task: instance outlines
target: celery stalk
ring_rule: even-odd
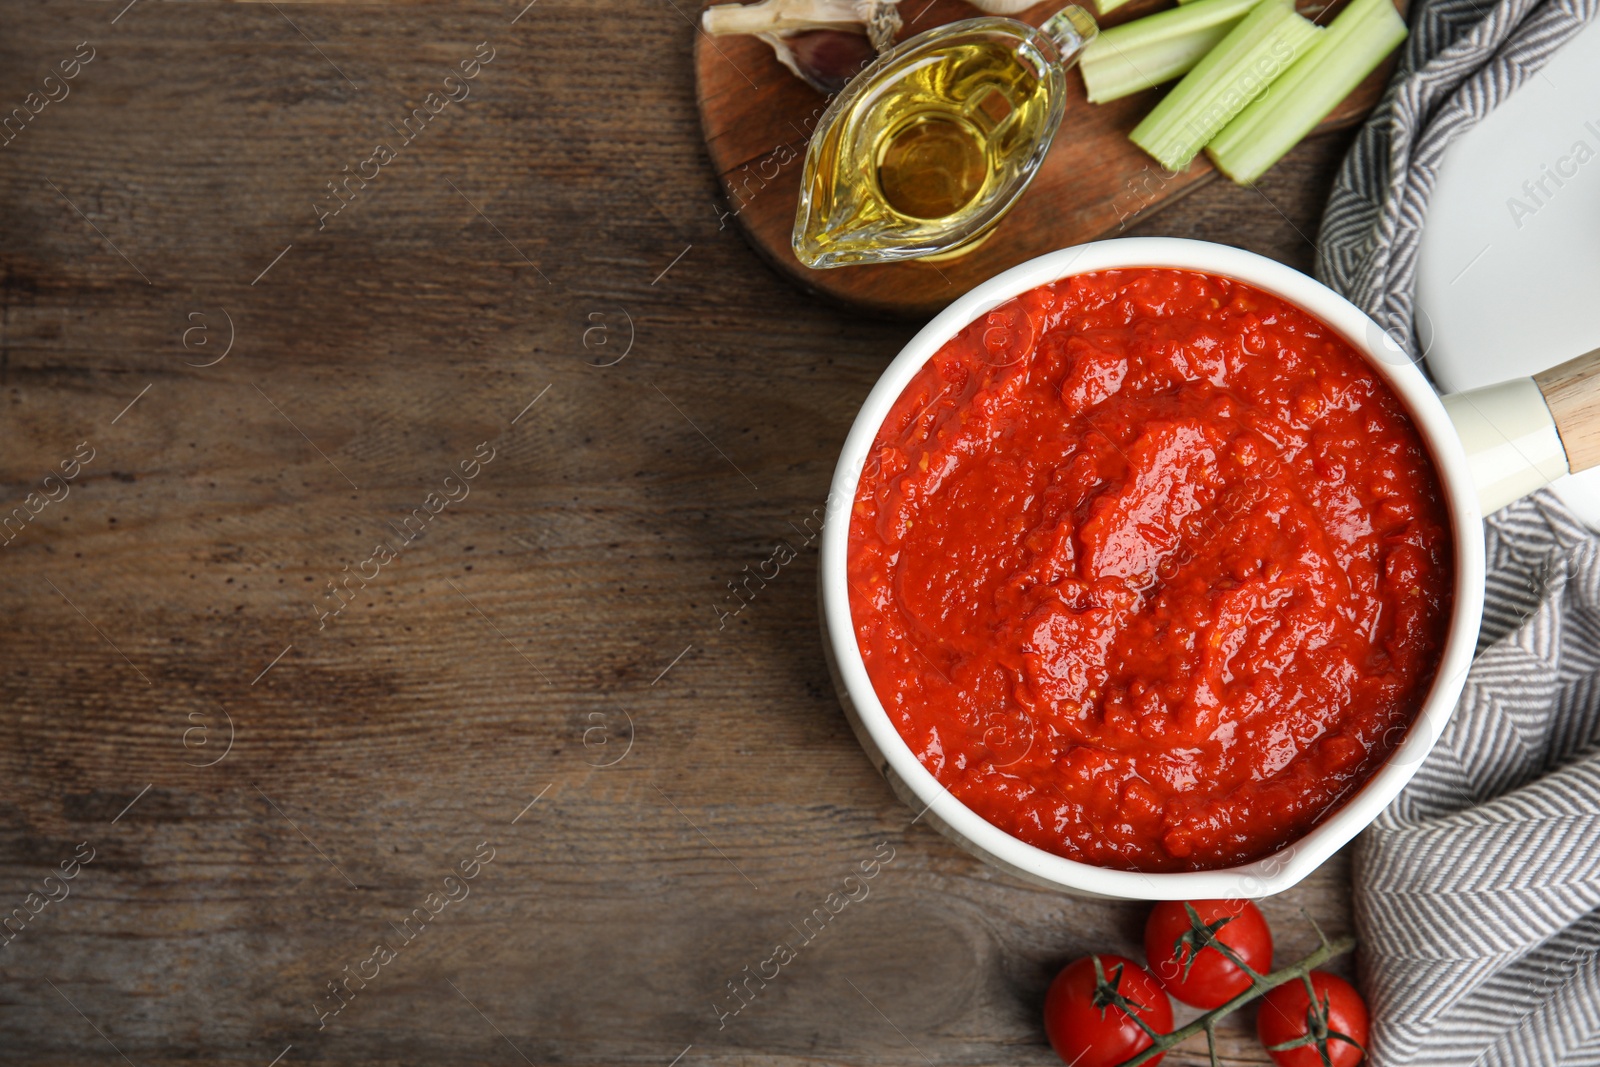
[[[1215,135],[1311,46],[1322,30],[1294,12],[1293,0],[1261,0],[1219,44],[1205,55],[1132,132],[1129,138],[1172,172],[1184,168]]]
[[[1101,103],[1114,100],[1179,77],[1199,62],[1248,12],[1259,0],[1189,0],[1188,6],[1170,9],[1102,31],[1083,51],[1079,63],[1090,103]]]
[[[1099,15],[1105,15],[1128,2],[1128,0],[1093,0],[1094,7]]]
[[[1209,156],[1224,174],[1240,184],[1251,184],[1325,118],[1407,35],[1407,27],[1390,0],[1355,0],[1330,23],[1324,34],[1258,99],[1235,117],[1206,148]]]

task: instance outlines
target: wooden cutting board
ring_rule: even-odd
[[[816,270],[802,266],[789,246],[807,143],[828,101],[784,68],[764,42],[752,37],[711,37],[699,31],[695,53],[698,104],[709,155],[727,198],[725,222],[739,224],[753,246],[780,272],[810,292],[878,313],[908,317],[929,315],[979,283],[1023,261],[1058,248],[1118,234],[1130,224],[1217,175],[1203,154],[1184,171],[1172,175],[1127,140],[1127,134],[1167,90],[1156,88],[1107,104],[1089,105],[1078,73],[1069,73],[1067,112],[1047,158],[1026,193],[984,244],[963,258],[934,264],[918,261]],[[982,12],[959,0],[903,0],[904,37]],[[1392,67],[1392,59],[1371,76],[1324,121],[1322,129],[1346,126],[1362,119],[1378,101]],[[1134,0],[1100,21],[1107,27],[1170,6],[1170,0]],[[1036,5],[1017,17],[1036,26],[1064,5],[1054,2]],[[1322,14],[1323,4],[1302,2],[1301,10],[1312,18]]]

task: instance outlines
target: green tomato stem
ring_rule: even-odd
[[[1250,987],[1222,1005],[1202,1015],[1186,1025],[1158,1038],[1146,1049],[1122,1063],[1118,1067],[1139,1067],[1198,1033],[1205,1032],[1212,1038],[1216,1022],[1278,986],[1296,979],[1303,979],[1328,960],[1352,951],[1356,946],[1355,938],[1347,936],[1330,942],[1326,941],[1316,950],[1294,964],[1253,980]]]

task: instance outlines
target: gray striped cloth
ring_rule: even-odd
[[[1369,1047],[1373,1067],[1557,1067],[1600,1064],[1600,541],[1548,491],[1499,511],[1486,524],[1489,578],[1483,638],[1457,711],[1412,783],[1356,843],[1354,887],[1361,976],[1374,1018]],[[1390,88],[1343,162],[1320,229],[1317,273],[1417,355],[1412,308],[1416,263],[1425,211],[1446,145],[1497,106],[1596,13],[1600,0],[1413,0],[1411,35]]]
[[[1413,294],[1421,228],[1444,150],[1453,137],[1471,127],[1536,72],[1554,52],[1600,10],[1600,0],[1412,0],[1411,35],[1384,98],[1359,133],[1338,174],[1320,227],[1316,276],[1362,308],[1397,341],[1416,353],[1413,324]]]
[[[1485,524],[1489,577],[1483,635],[1458,708],[1411,784],[1357,841],[1354,882],[1363,987],[1374,1015],[1369,1049],[1373,1066],[1600,1065],[1600,539],[1547,490],[1495,513]]]

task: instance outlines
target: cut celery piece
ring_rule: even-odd
[[[1188,6],[1170,9],[1102,31],[1084,50],[1079,62],[1089,101],[1103,104],[1182,76],[1211,51],[1259,0],[1188,0]]]
[[[1221,172],[1240,184],[1252,184],[1318,124],[1408,35],[1406,25],[1390,0],[1355,0],[1335,18],[1318,40],[1266,92],[1230,122],[1208,145],[1206,151]]]
[[[1170,171],[1182,170],[1216,134],[1310,47],[1322,30],[1294,12],[1293,0],[1261,0],[1219,44],[1205,55],[1132,132],[1129,138]]]
[[[1099,15],[1104,15],[1124,5],[1129,0],[1093,0],[1094,7]]]

